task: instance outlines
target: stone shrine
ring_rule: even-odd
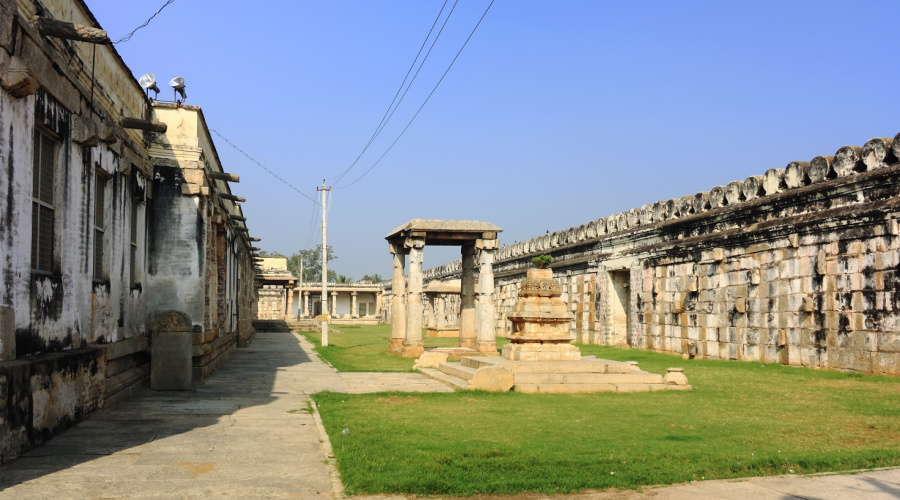
[[[546,393],[644,392],[663,390],[691,390],[682,368],[670,368],[665,376],[641,371],[633,360],[624,362],[599,359],[594,356],[581,356],[579,349],[570,343],[575,339],[570,332],[573,317],[560,297],[562,293],[559,281],[554,278],[551,269],[529,269],[519,292],[519,300],[506,318],[512,323],[512,331],[508,336],[511,342],[503,348],[502,357],[480,356],[462,356],[459,363],[448,361],[448,353],[432,350],[425,352],[418,358],[414,367],[426,375],[453,387],[501,392]]]
[[[510,342],[502,349],[502,358],[517,361],[579,361],[581,357],[579,349],[571,343],[574,339],[569,330],[574,315],[566,309],[566,305],[560,298],[562,290],[559,282],[553,278],[552,269],[529,269],[519,292],[519,300],[507,317],[512,324],[512,331],[508,336]]]

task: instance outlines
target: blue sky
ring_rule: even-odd
[[[501,244],[519,241],[657,201],[676,198],[835,151],[842,146],[900,132],[899,66],[892,56],[897,38],[887,19],[897,2],[780,1],[776,2],[651,1],[637,2],[496,0],[443,82],[393,149],[364,178],[347,187],[375,163],[419,108],[488,6],[491,0],[460,0],[433,51],[391,121],[353,169],[330,194],[328,241],[338,256],[328,267],[357,280],[365,274],[391,275],[391,258],[383,236],[411,218],[482,220],[502,227]],[[442,6],[443,0],[238,2],[229,0],[176,0],[118,50],[135,75],[154,72],[169,99],[168,79],[184,75],[190,104],[201,106],[209,125],[310,198],[298,194],[213,135],[225,169],[242,177],[232,190],[249,201],[243,206],[252,235],[262,238],[261,248],[288,254],[321,242],[316,188],[326,177],[329,186],[358,156],[379,123]],[[164,1],[85,0],[102,26],[116,40],[144,22]],[[455,247],[425,250],[426,268],[458,257]]]

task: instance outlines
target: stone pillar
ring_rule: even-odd
[[[352,291],[354,292],[351,292],[351,318],[358,318],[359,316],[357,309],[357,297],[358,293],[356,291]]]
[[[427,329],[433,329],[435,326],[435,317],[433,304],[434,298],[425,293],[425,300],[424,304],[425,310],[424,314],[425,316],[425,325]]]
[[[383,301],[383,293],[383,291],[376,292],[376,298],[375,315],[381,315],[382,313]]]
[[[424,344],[422,338],[423,308],[422,298],[423,286],[423,276],[422,271],[424,238],[409,238],[409,280],[406,301],[406,334],[401,355],[403,357],[419,357],[424,351]]]
[[[287,289],[287,295],[286,306],[284,314],[284,320],[290,320],[294,319],[292,310],[293,306],[293,288],[288,286]]]
[[[303,292],[304,301],[302,315],[304,317],[308,317],[310,309],[309,308],[309,298],[310,294],[307,290],[307,292]]]
[[[393,350],[400,351],[406,334],[406,286],[405,269],[406,253],[404,249],[398,245],[391,245],[391,251],[393,258],[392,294],[391,309],[391,334],[389,350]]]
[[[460,339],[459,343],[460,347],[474,349],[476,345],[475,291],[474,274],[474,266],[475,248],[474,243],[468,242],[463,245],[461,250],[462,256],[462,267],[459,323]]]
[[[476,349],[482,354],[497,354],[496,337],[496,327],[494,303],[494,279],[492,267],[495,252],[494,248],[489,248],[485,240],[485,248],[481,249],[479,256],[479,276],[477,314],[477,332]]]
[[[442,294],[435,298],[436,308],[435,314],[436,318],[436,327],[440,329],[447,327],[446,320],[446,313],[444,301],[444,295]]]
[[[336,305],[338,292],[332,290],[331,295],[331,317],[333,318],[337,317],[337,309]]]

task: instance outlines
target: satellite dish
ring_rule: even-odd
[[[160,91],[160,90],[156,83],[155,76],[151,73],[147,73],[142,76],[139,80],[141,87],[147,90],[153,90],[157,95]]]
[[[186,99],[185,84],[183,77],[175,77],[168,83],[172,88],[180,94],[181,94],[182,100]]]

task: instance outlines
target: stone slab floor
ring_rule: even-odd
[[[312,344],[288,332],[259,333],[249,348],[235,350],[230,359],[206,381],[195,384],[191,391],[154,391],[145,389],[132,399],[91,417],[8,465],[0,466],[0,499],[201,499],[224,498],[332,498],[342,490],[326,462],[331,447],[321,439],[320,423],[307,410],[308,394],[324,390],[355,393],[396,390],[411,391],[451,391],[446,386],[417,374],[339,374],[312,354]]]

